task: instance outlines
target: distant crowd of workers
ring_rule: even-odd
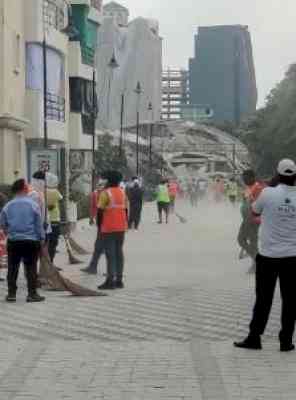
[[[269,182],[258,181],[253,170],[246,170],[242,175],[244,190],[236,179],[232,178],[226,183],[222,177],[217,177],[212,183],[205,180],[193,181],[186,188],[174,180],[162,179],[155,192],[159,224],[168,223],[170,214],[175,212],[175,197],[188,195],[193,206],[208,194],[216,204],[227,198],[232,205],[241,197],[242,201],[241,211],[242,221],[238,236],[238,242],[242,249],[253,261],[252,268],[256,274],[256,300],[248,335],[243,341],[234,343],[235,347],[258,350],[262,348],[261,338],[267,324],[273,300],[276,284],[279,278],[282,301],[282,326],[279,336],[281,352],[294,350],[293,338],[296,318],[295,308],[296,254],[296,166],[293,160],[285,159],[278,164],[276,176]],[[30,185],[22,178],[13,183],[11,190],[13,199],[8,202],[4,195],[0,193],[0,265],[5,263],[5,257],[9,258],[7,275],[8,293],[6,298],[7,302],[16,302],[17,281],[20,264],[24,264],[28,287],[27,302],[39,302],[45,299],[37,293],[37,267],[40,254],[45,254],[53,263],[60,235],[60,202],[62,197],[57,187],[58,179],[38,170],[34,175]],[[104,253],[107,261],[106,280],[98,287],[102,290],[123,289],[124,253],[123,249],[126,230],[131,229],[138,229],[141,219],[144,195],[141,180],[135,176],[126,184],[122,184],[122,175],[117,171],[108,171],[101,176],[96,192],[91,195],[91,224],[97,223],[97,237],[93,256],[89,266],[83,272],[96,273],[100,256]]]
[[[41,255],[47,257],[53,266],[61,232],[61,219],[60,204],[62,196],[58,189],[58,178],[54,175],[39,171],[34,174],[30,185],[23,179],[16,180],[11,188],[13,199],[8,202],[6,195],[0,194],[0,270],[7,262],[8,266],[7,280],[8,288],[7,302],[16,302],[18,273],[22,262],[24,265],[28,288],[27,302],[34,302],[45,301],[44,297],[39,295],[37,291],[38,283],[38,262]],[[96,273],[99,260],[102,254],[106,255],[107,266],[106,281],[97,287],[101,290],[114,289],[120,289],[124,287],[123,279],[124,257],[123,249],[125,234],[128,229],[138,230],[140,224],[144,197],[144,193],[140,179],[134,176],[128,184],[123,184],[121,172],[116,171],[108,171],[101,176],[96,190],[91,196],[90,224],[97,224],[97,236],[93,255],[89,265],[83,272]],[[174,209],[174,203],[177,193],[177,183],[163,180],[156,191],[156,197],[158,209],[159,223],[163,223],[163,213],[167,224],[170,210]]]

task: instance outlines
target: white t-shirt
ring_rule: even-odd
[[[296,187],[281,184],[274,188],[270,187],[263,190],[257,201],[253,205],[254,212],[262,215],[262,222],[259,229],[259,252],[262,256],[274,258],[296,257]]]

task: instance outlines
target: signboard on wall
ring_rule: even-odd
[[[88,173],[92,171],[93,163],[92,156],[92,152],[90,151],[78,150],[71,150],[70,153],[70,171],[74,173],[80,172],[83,173]]]
[[[34,149],[29,150],[29,179],[31,179],[33,174],[37,171],[41,170],[46,172],[50,172],[57,176],[61,175],[60,174],[60,166],[59,151],[50,149],[51,150]]]

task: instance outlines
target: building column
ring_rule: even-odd
[[[15,118],[9,114],[0,115],[0,183],[5,185],[10,184],[18,177],[24,177],[26,173],[26,153],[24,136],[23,131],[28,123],[26,120]]]

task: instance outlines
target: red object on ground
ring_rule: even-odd
[[[7,254],[6,243],[6,237],[3,231],[1,229],[0,231],[0,267],[6,265]]]

